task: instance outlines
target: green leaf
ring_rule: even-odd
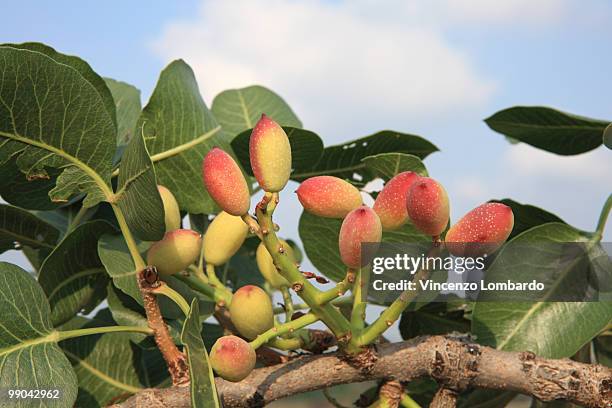
[[[126,295],[109,282],[107,286],[107,300],[109,309],[113,319],[117,324],[127,326],[137,326],[148,327],[148,323],[142,307],[132,298]],[[146,334],[140,333],[129,333],[130,338],[133,342],[138,343],[142,342],[149,338]]]
[[[54,249],[41,266],[39,274],[39,282],[48,297],[52,312],[51,318],[55,326],[69,320],[84,308],[97,305],[105,296],[105,290],[108,279],[97,252],[98,241],[103,234],[114,232],[114,227],[106,222],[98,220],[81,224],[62,240],[58,246]]]
[[[201,96],[192,70],[183,60],[175,60],[162,71],[155,89],[148,103],[143,110],[138,122],[138,129],[143,129],[144,139],[155,164],[158,183],[170,189],[176,198],[181,209],[190,213],[212,213],[216,211],[216,205],[203,187],[201,175],[201,162],[208,151],[217,145],[229,150],[229,146],[217,135],[220,128],[212,114],[206,106]]]
[[[572,356],[585,344],[597,335],[612,320],[612,309],[607,301],[577,302],[506,302],[502,301],[486,302],[486,296],[481,293],[481,298],[475,305],[472,318],[472,331],[482,343],[504,350],[519,351],[529,350],[546,358],[559,358]],[[551,264],[545,244],[552,243],[583,242],[588,252],[589,261],[593,263],[601,262],[602,250],[598,243],[593,241],[593,236],[561,223],[548,223],[533,228],[515,237],[510,244],[526,244],[533,248],[534,253],[526,255],[524,250],[517,254],[508,250],[508,245],[501,249],[486,275],[486,282],[506,281],[508,276],[519,282],[530,281],[535,278],[540,282],[546,282],[546,290],[542,295],[544,300],[553,298],[573,284],[571,279],[578,278],[574,262],[565,262],[560,266]],[[603,266],[608,274],[612,269],[609,263]],[[580,269],[584,274],[584,266]]]
[[[194,299],[191,303],[190,311],[184,323],[181,335],[181,342],[185,347],[191,378],[190,384],[191,390],[191,406],[205,408],[219,408],[220,404],[218,398],[212,368],[209,363],[208,356],[201,334],[200,316],[198,302]]]
[[[284,100],[274,92],[262,86],[255,85],[243,88],[223,91],[214,98],[211,109],[213,114],[222,127],[225,140],[230,141],[236,136],[245,130],[252,129],[264,113],[282,126],[301,128],[302,124],[295,114]]]
[[[612,338],[609,334],[597,337],[593,342],[596,360],[597,363],[608,367],[612,368]]]
[[[107,273],[112,279],[115,286],[134,299],[141,305],[144,303],[136,280],[137,271],[134,263],[124,239],[122,235],[112,235],[108,234],[101,237],[98,243],[98,253],[101,261]],[[138,245],[138,249],[141,254],[145,252],[148,248],[149,244],[141,241]]]
[[[0,180],[3,180],[0,184],[0,196],[7,202],[18,207],[33,210],[52,210],[63,204],[59,202],[55,203],[49,200],[49,193],[55,186],[55,179],[61,174],[61,170],[57,169],[46,169],[50,178],[27,179],[14,161],[0,165]]]
[[[292,173],[291,178],[297,181],[301,181],[307,178],[320,175],[332,175],[359,183],[366,183],[375,177],[362,159],[366,157],[384,153],[404,153],[413,155],[423,159],[433,152],[438,151],[437,147],[422,137],[414,135],[385,130],[372,135],[337,145],[326,147],[318,162],[309,168]]]
[[[138,302],[118,289],[111,283],[107,287],[107,295],[108,309],[112,317],[113,321],[120,325],[148,327],[148,323],[144,309]],[[129,333],[131,341],[143,348],[155,348],[157,347],[152,337],[141,333]],[[171,320],[166,319],[170,334],[177,344],[180,337],[180,333],[176,326],[180,329],[183,321]],[[160,297],[158,299],[165,309],[164,302]]]
[[[18,44],[2,44],[14,48],[35,51],[46,55],[61,64],[67,65],[79,72],[80,75],[94,87],[102,100],[108,113],[111,117],[114,123],[116,124],[115,106],[111,92],[107,86],[104,79],[99,76],[85,61],[78,57],[60,53],[51,47],[41,43],[30,42]]]
[[[607,148],[612,150],[612,124],[608,125],[604,131],[603,138],[603,143]]]
[[[130,333],[107,333],[103,334],[84,336],[62,341],[60,345],[72,364],[77,376],[79,389],[75,407],[103,407],[111,404],[116,397],[127,396],[143,389],[157,387],[168,379],[168,370],[161,353],[156,349],[142,349],[130,341]],[[98,314],[95,319],[87,322],[79,328],[87,328],[114,325],[112,321],[98,321]]]
[[[0,253],[11,249],[15,249],[15,242],[24,247],[28,247],[37,250],[46,250],[47,253],[54,248],[59,236],[59,232],[55,227],[39,218],[35,215],[22,209],[8,205],[0,204]]]
[[[202,336],[205,346],[207,350],[211,348],[217,340],[218,338],[222,337],[225,333],[225,329],[218,324],[206,323],[206,322],[202,324]]]
[[[304,211],[300,217],[299,226],[299,233],[306,254],[314,266],[322,273],[329,278],[335,281],[339,281],[343,279],[346,273],[346,269],[341,260],[339,253],[338,239],[342,220],[338,219],[325,218],[316,216]],[[393,231],[387,231],[383,232],[382,242],[410,243],[431,242],[431,237],[427,237],[419,232],[410,224],[406,224],[400,229]]]
[[[157,241],[163,238],[165,231],[164,213],[163,204],[157,186],[155,172],[141,133],[133,137],[128,146],[121,161],[115,202],[122,211],[131,232],[139,238],[146,241]]]
[[[117,147],[126,146],[133,136],[136,129],[136,125],[141,111],[141,106],[140,91],[132,85],[109,78],[104,78],[106,85],[111,92],[117,117]]]
[[[59,389],[61,393],[59,400],[21,400],[14,403],[12,407],[26,408],[39,407],[56,407],[60,408],[73,406],[77,393],[77,378],[68,360],[57,344],[59,337],[58,332],[54,331],[50,317],[51,311],[44,292],[31,275],[19,267],[8,263],[0,262],[0,389]]]
[[[386,181],[389,180],[399,173],[407,171],[412,171],[422,176],[427,176],[428,174],[427,169],[419,157],[410,154],[398,153],[385,153],[364,157],[362,161],[374,176],[379,177]]]
[[[426,305],[415,311],[403,311],[399,326],[400,332],[403,339],[409,339],[423,335],[430,335],[447,334],[453,332],[468,333],[470,328],[470,322],[464,318],[465,308],[465,302],[460,301],[456,302],[433,302]]]
[[[260,241],[257,237],[249,237],[235,255],[221,268],[219,276],[226,276],[228,280],[233,288],[239,288],[243,286],[250,285],[263,286],[265,281],[257,266],[255,258],[255,253]]]
[[[546,107],[532,106],[534,107],[518,106],[499,111],[484,121],[493,130],[515,139],[531,145],[537,148],[562,155],[573,155],[583,153],[594,149],[601,145],[604,130],[610,122],[575,115]]]
[[[312,167],[312,163],[317,163],[323,152],[323,143],[319,136],[312,132],[307,130],[291,127],[283,127],[288,137],[290,143],[292,154],[292,167],[294,171],[298,171]],[[251,131],[250,129],[241,133],[233,139],[231,145],[240,163],[249,175],[253,175],[250,163],[249,146]]]
[[[509,240],[527,230],[536,226],[552,222],[565,223],[563,220],[554,214],[535,206],[527,204],[520,203],[508,198],[500,200],[490,200],[493,202],[497,202],[502,203],[508,206],[512,209],[514,216],[514,227],[508,239]]]
[[[113,115],[109,112],[106,100],[95,85],[85,77],[82,71],[68,64],[57,54],[51,57],[41,52],[0,45],[0,70],[3,74],[0,90],[0,164],[14,162],[27,179],[49,178],[56,175],[47,169],[63,169],[62,173],[55,179],[56,185],[49,193],[50,200],[64,202],[77,193],[87,193],[84,205],[89,207],[110,197],[110,184],[111,162],[115,147],[116,127]]]

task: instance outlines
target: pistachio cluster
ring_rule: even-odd
[[[406,305],[389,307],[383,314],[387,320],[364,327],[365,306],[359,294],[362,287],[360,271],[370,260],[362,258],[363,243],[379,243],[384,240],[384,231],[396,230],[408,223],[425,235],[430,236],[434,245],[444,242],[449,252],[456,256],[472,256],[497,250],[507,239],[513,229],[513,215],[510,207],[497,203],[486,203],[469,212],[449,229],[450,206],[447,192],[437,180],[409,171],[401,172],[387,182],[377,196],[372,207],[365,205],[361,191],[348,181],[328,175],[312,177],[303,181],[296,191],[298,200],[307,212],[320,217],[342,219],[338,240],[339,257],[347,269],[347,278],[328,291],[321,291],[308,281],[314,277],[320,282],[327,281],[311,272],[301,272],[293,248],[285,241],[276,236],[277,225],[272,222],[272,215],[279,201],[279,194],[289,182],[292,168],[291,144],[283,128],[263,114],[251,134],[249,146],[250,164],[254,176],[264,195],[260,203],[255,206],[254,216],[248,213],[251,206],[250,188],[240,166],[230,154],[219,148],[211,149],[202,162],[203,185],[222,211],[211,222],[202,238],[197,232],[180,228],[180,213],[178,205],[171,192],[163,187],[158,187],[164,206],[167,233],[162,240],[153,244],[148,253],[148,263],[157,267],[162,277],[196,268],[196,277],[218,304],[228,308],[230,319],[235,333],[219,338],[210,352],[211,365],[217,374],[229,381],[241,381],[252,371],[255,365],[255,349],[264,344],[291,349],[306,348],[309,338],[303,327],[320,319],[337,338],[340,346],[350,353],[359,350],[381,334]],[[243,245],[250,233],[262,239],[255,253],[258,269],[267,283],[266,289],[253,285],[240,286],[233,294],[215,274],[215,268],[227,264]],[[342,295],[351,288],[354,296],[352,317],[348,320],[331,302]],[[279,290],[284,294],[286,318],[282,324],[275,318],[270,290]],[[311,312],[300,317],[291,313],[293,305],[289,289],[293,290],[305,301]]]

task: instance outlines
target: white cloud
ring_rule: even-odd
[[[508,173],[517,176],[526,176],[544,179],[551,179],[562,181],[570,180],[574,182],[579,181],[584,182],[600,183],[607,175],[612,174],[612,162],[606,149],[601,148],[595,151],[575,156],[561,156],[534,148],[526,144],[520,143],[509,148],[505,157],[505,162]]]
[[[501,1],[481,0],[443,0],[438,3],[442,3],[450,18],[459,21],[500,24],[536,24],[540,25],[558,21],[569,15],[569,0],[505,0]]]
[[[463,176],[458,181],[453,184],[453,192],[458,195],[456,197],[466,201],[470,201],[473,206],[489,199],[490,189],[488,189],[484,180],[478,177],[470,176]]]
[[[210,102],[212,96],[225,89],[261,83],[275,90],[287,99],[308,125],[328,129],[332,121],[360,121],[372,116],[420,118],[433,118],[448,112],[460,112],[483,106],[494,91],[494,82],[479,73],[467,54],[450,45],[443,29],[420,21],[425,19],[416,8],[401,6],[402,2],[391,2],[384,6],[372,1],[336,2],[298,0],[294,1],[263,0],[259,1],[237,0],[229,2],[204,2],[198,15],[188,21],[178,21],[168,24],[153,45],[155,52],[165,59],[184,58],[194,69],[205,98]]]

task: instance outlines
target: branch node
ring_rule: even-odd
[[[370,373],[378,359],[378,356],[374,347],[370,346],[365,348],[360,353],[354,354],[342,353],[339,357],[355,368],[359,370],[364,374]],[[341,343],[341,339],[338,339],[338,342]]]

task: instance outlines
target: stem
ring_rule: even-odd
[[[225,288],[225,286],[218,278],[215,271],[215,266],[211,264],[207,263],[206,264],[206,276],[207,276],[211,286],[219,288]]]
[[[280,291],[283,297],[285,312],[286,317],[285,320],[286,323],[290,321],[293,314],[293,303],[290,292],[286,286],[281,286]]]
[[[190,265],[187,269],[189,273],[189,275],[191,275],[195,276],[199,280],[206,284],[209,284],[208,278],[198,267],[194,265]]]
[[[398,319],[402,313],[417,296],[420,292],[420,285],[417,284],[415,290],[408,289],[401,293],[399,297],[369,326],[364,329],[360,335],[352,340],[357,346],[364,346],[372,343]],[[431,271],[422,267],[415,275],[413,281],[417,283],[428,278]],[[433,257],[438,255],[442,246],[435,242],[432,248],[427,252],[427,257]]]
[[[113,210],[125,241],[128,247],[131,256],[134,262],[136,270],[142,270],[146,267],[146,263],[142,257],[138,249],[137,245],[133,236],[128,226],[122,211],[116,203],[111,202],[111,206]]]
[[[149,335],[153,335],[153,330],[147,327],[139,326],[108,326],[106,327],[96,327],[62,331],[59,332],[59,341],[60,341],[72,338],[90,335],[107,333],[120,332],[132,332],[141,333]]]
[[[291,338],[285,338],[277,337],[267,341],[267,345],[277,349],[286,351],[299,349],[299,348],[303,347],[304,343],[301,338],[297,337]]]
[[[347,305],[353,303],[353,299],[351,295],[346,297],[338,298],[331,301],[330,303],[335,306]],[[298,303],[293,305],[294,311],[306,309],[310,308],[309,304],[303,303]],[[274,314],[284,313],[285,309],[282,307],[278,306],[273,308]]]
[[[400,405],[404,408],[421,408],[421,406],[408,395],[409,394],[404,393],[401,398]]]
[[[249,228],[249,230],[252,234],[256,235],[261,239],[259,240],[263,240],[263,237],[261,232],[260,227],[256,220],[250,215],[249,214],[245,214],[240,218],[246,223]]]
[[[278,193],[266,193],[256,208],[257,217],[263,238],[263,242],[266,248],[272,257],[275,265],[279,268],[279,272],[287,281],[291,283],[292,287],[305,302],[311,307],[313,312],[317,315],[334,334],[340,340],[347,341],[350,337],[350,325],[347,319],[336,308],[329,304],[323,305],[319,305],[317,301],[317,297],[320,291],[309,282],[305,278],[283,249],[275,232],[272,215],[278,201]]]
[[[609,215],[612,208],[612,194],[610,194],[607,199],[601,211],[596,230],[596,233],[600,241],[603,236],[603,232]]]
[[[160,294],[170,298],[173,302],[177,304],[186,317],[188,316],[190,311],[190,307],[186,300],[177,292],[165,283],[162,283],[158,288],[152,289],[152,293],[156,295]]]
[[[365,327],[365,320],[366,302],[363,302],[367,295],[367,284],[368,284],[364,278],[361,267],[357,272],[353,288],[353,295],[354,301],[351,316],[351,326],[354,332],[360,332]]]
[[[231,302],[232,295],[229,291],[210,286],[207,281],[206,281],[196,274],[183,275],[179,273],[174,275],[174,277],[187,284],[191,288],[203,294],[212,299],[217,303],[223,302],[224,304],[229,305]]]
[[[71,222],[67,229],[66,234],[67,235],[72,231],[79,225],[81,221],[88,211],[90,209],[83,206],[81,206],[81,207]]]
[[[251,346],[255,349],[260,347],[275,338],[282,335],[299,329],[320,320],[314,313],[308,313],[299,318],[270,329],[263,333],[257,336],[257,338],[250,342]]]
[[[340,282],[337,283],[335,287],[325,291],[321,292],[317,295],[317,301],[319,305],[325,304],[345,294],[348,289],[349,289],[350,285],[354,283],[355,279],[355,273],[353,270],[349,269],[346,274],[344,279]]]

